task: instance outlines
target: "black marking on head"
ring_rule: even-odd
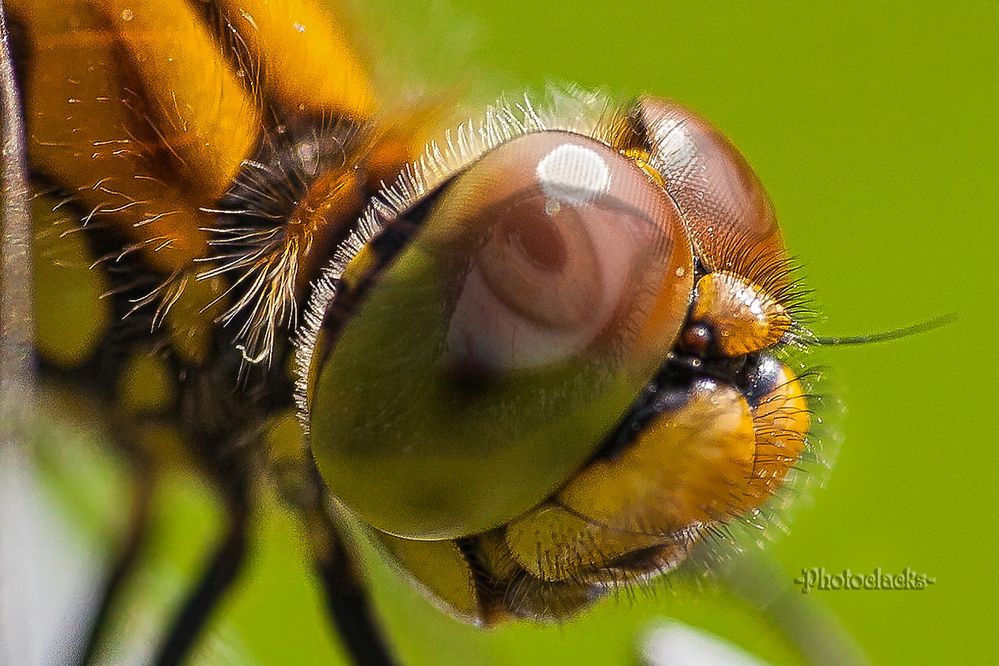
[[[375,261],[365,274],[360,276],[357,284],[351,284],[341,279],[337,284],[337,293],[324,315],[321,328],[328,342],[319,361],[323,364],[335,345],[336,338],[364,301],[368,292],[377,282],[380,275],[407,246],[417,233],[435,204],[443,188],[438,188],[406,213],[387,224],[384,229],[369,242],[365,248],[374,253]]]
[[[736,378],[735,384],[744,395],[751,407],[757,407],[766,396],[777,389],[781,373],[781,363],[770,354],[753,354],[747,358],[745,368]]]

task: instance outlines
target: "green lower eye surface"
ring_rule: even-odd
[[[441,299],[434,292],[434,269],[425,256],[408,251],[366,302],[362,313],[347,327],[320,375],[312,426],[313,441],[330,444],[315,448],[321,471],[336,494],[374,526],[386,532],[414,538],[443,538],[473,534],[503,522],[532,506],[584,460],[633,399],[637,390],[621,377],[581,361],[568,361],[541,369],[493,377],[461,377],[441,359],[447,333]]]
[[[374,528],[399,536],[421,539],[455,538],[479,533],[512,519],[545,499],[593,454],[664,359],[685,312],[690,292],[689,247],[674,235],[678,214],[631,163],[591,139],[555,132],[528,136],[496,150],[450,185],[409,244],[376,279],[342,329],[318,376],[311,407],[311,431],[316,461],[332,492]],[[511,180],[524,166],[537,178]],[[576,172],[588,179],[577,187],[566,179]],[[546,172],[558,183],[544,182]]]

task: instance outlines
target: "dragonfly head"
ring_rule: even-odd
[[[419,161],[365,213],[315,286],[302,343],[301,405],[317,467],[334,496],[375,532],[400,563],[458,614],[482,623],[506,614],[559,619],[616,584],[646,578],[677,566],[711,526],[752,515],[775,494],[803,449],[810,423],[803,387],[776,352],[793,321],[782,242],[767,198],[742,159],[720,134],[684,109],[658,99],[642,99],[583,130],[527,114],[514,131],[497,129],[495,117],[476,132],[459,131],[460,149],[438,163]]]

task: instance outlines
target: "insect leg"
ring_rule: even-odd
[[[799,588],[792,586],[786,575],[768,554],[747,554],[721,570],[722,579],[727,588],[753,608],[760,617],[764,618],[792,645],[808,664],[819,666],[845,665],[862,666],[870,663],[854,640],[833,615],[818,602],[802,594]]]
[[[141,454],[130,451],[132,460],[132,495],[127,530],[119,551],[106,579],[94,617],[79,662],[83,665],[94,663],[112,611],[122,591],[135,568],[149,532],[150,522],[150,512],[154,487],[154,477],[148,462]]]
[[[240,574],[245,563],[248,549],[248,530],[250,519],[250,508],[247,490],[243,483],[235,483],[239,487],[234,489],[230,487],[224,498],[224,506],[228,524],[226,531],[204,567],[200,580],[187,596],[159,648],[153,663],[159,666],[172,666],[183,663],[205,627],[213,611]]]
[[[335,629],[348,652],[357,664],[377,666],[387,666],[397,663],[375,616],[357,559],[356,550],[344,528],[321,502],[317,502],[306,511],[306,522],[317,575],[323,589],[329,614]]]

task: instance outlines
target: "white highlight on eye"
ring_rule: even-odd
[[[685,126],[685,122],[675,119],[667,119],[656,123],[652,129],[654,135],[655,157],[663,162],[660,170],[672,172],[687,168],[694,168],[697,164],[698,155],[693,140]]]
[[[548,197],[557,202],[578,206],[582,206],[599,197],[609,188],[611,180],[610,170],[602,157],[591,149],[573,144],[565,144],[554,149],[539,161],[536,170],[537,178],[542,189]]]

